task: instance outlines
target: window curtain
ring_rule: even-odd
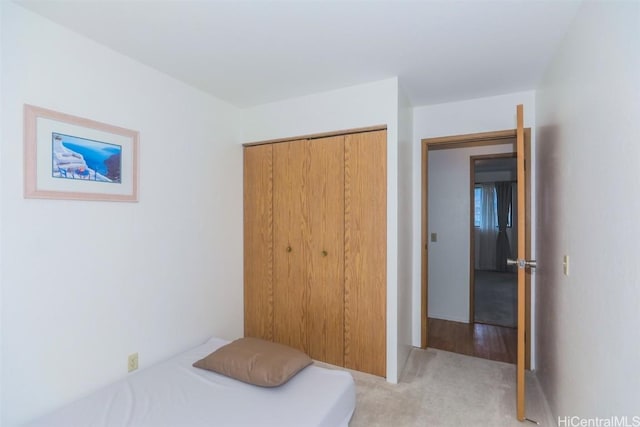
[[[479,184],[482,188],[482,203],[481,207],[482,211],[480,228],[477,233],[478,246],[476,260],[476,268],[482,270],[491,270],[495,269],[496,263],[496,246],[498,231],[495,194],[495,188],[493,184]]]
[[[498,232],[496,242],[496,262],[495,266],[497,271],[510,271],[507,265],[507,258],[510,256],[511,252],[509,241],[507,234],[507,227],[509,210],[512,194],[512,182],[496,182],[495,187],[497,212]]]

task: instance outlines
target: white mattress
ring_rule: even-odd
[[[330,427],[347,426],[355,407],[355,387],[353,379],[348,372],[327,369],[310,365],[285,384],[276,388],[264,388],[247,384],[215,373],[192,367],[192,363],[202,358],[228,342],[217,338],[212,338],[204,344],[169,360],[131,374],[121,381],[104,388],[27,425],[53,427],[126,426],[137,427],[255,426],[294,427],[309,426]]]

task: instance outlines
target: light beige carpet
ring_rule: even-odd
[[[357,406],[349,427],[421,426],[486,426],[490,427],[511,426],[535,426],[529,422],[521,423],[516,420],[515,365],[471,357],[434,349],[414,349],[411,353],[403,376],[397,385],[388,383],[382,378],[360,372],[350,371],[355,379],[357,392]],[[527,373],[527,417],[538,421],[542,427],[555,425],[547,410],[535,376]]]

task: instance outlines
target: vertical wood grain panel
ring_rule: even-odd
[[[386,233],[387,223],[386,212],[387,208],[386,191],[387,186],[386,130],[345,136],[345,367],[386,377]]]
[[[310,261],[307,267],[309,271],[307,317],[307,331],[309,338],[309,354],[312,358],[340,366],[344,365],[344,136],[329,137],[309,141],[310,149],[309,186],[307,196],[309,201],[310,233]]]
[[[307,199],[309,159],[309,142],[304,140],[273,144],[274,173],[273,171],[274,246],[274,341],[308,352],[308,339],[306,331],[306,308],[308,300],[307,284],[309,280],[307,267],[309,260],[308,236],[309,224],[309,208]]]
[[[244,147],[244,332],[245,336],[273,340],[273,284],[272,280],[273,248],[272,173],[272,145]]]

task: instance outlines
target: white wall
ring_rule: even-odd
[[[640,266],[638,259],[640,167],[640,2],[586,2],[582,6],[550,65],[537,93],[538,218],[537,223],[538,258],[537,287],[539,305],[538,326],[538,375],[554,416],[607,417],[640,415],[638,394],[640,342],[637,337],[640,326]],[[570,276],[563,276],[562,256],[570,255]]]
[[[412,328],[412,261],[411,254],[414,235],[411,222],[412,208],[412,150],[413,112],[410,102],[400,87],[398,101],[398,281],[398,333],[398,374],[401,379],[402,370],[412,348],[411,336]]]
[[[4,93],[3,88],[4,84],[3,73],[3,55],[1,54],[4,50],[3,37],[4,31],[1,25],[3,21],[3,2],[0,2],[0,165],[2,162],[2,151],[1,146],[3,131],[3,105]],[[2,277],[1,273],[3,264],[2,251],[2,245],[0,244],[0,425],[2,425],[3,413],[3,377],[2,373],[3,359],[2,351],[3,335],[3,319],[4,317],[2,309],[3,305],[2,300]],[[2,216],[3,208],[2,210],[3,201],[2,203],[3,183],[2,175],[0,172],[0,242],[2,241],[2,228],[1,224],[4,222]]]
[[[516,104],[524,104],[524,111],[525,127],[532,127],[532,143],[535,147],[535,95],[533,91],[523,92],[484,98],[414,108],[413,125],[413,136],[414,140],[413,153],[413,229],[417,236],[422,228],[421,221],[421,139],[433,137],[512,129],[516,128]],[[414,239],[413,246],[413,321],[413,342],[416,347],[420,345],[420,330],[421,257],[424,252],[421,246],[420,239]],[[535,195],[535,178],[532,178],[532,191]],[[532,158],[532,167],[535,167],[535,154]],[[532,244],[533,253],[535,253],[535,240]],[[531,285],[535,287],[535,273]],[[532,358],[532,365],[535,366],[535,360]],[[535,197],[531,204],[535,206]],[[532,339],[532,345],[536,344]],[[532,306],[536,305],[533,300]]]
[[[263,105],[243,110],[243,142],[249,142],[282,138],[377,125],[387,125],[387,172],[388,176],[387,197],[388,202],[387,217],[388,221],[387,228],[387,381],[396,382],[398,377],[398,309],[398,161],[398,83],[397,78],[385,80]]]
[[[437,242],[428,242],[429,285],[428,312],[430,317],[461,322],[469,323],[469,289],[470,273],[469,268],[470,246],[470,156],[514,152],[513,143],[491,146],[430,151],[429,156],[428,180],[429,188],[428,236],[437,232]]]
[[[139,351],[141,369],[198,343],[213,334],[230,339],[242,335],[242,153],[235,134],[240,112],[228,105],[56,25],[10,2],[2,2],[2,124],[0,191],[1,214],[2,358],[3,409],[2,425],[11,426],[27,420],[126,375],[127,354]],[[24,102],[140,131],[140,203],[95,202],[23,199],[22,112]]]
[[[388,129],[389,138],[394,148],[397,144],[398,96],[398,86],[397,77],[384,80],[266,104],[242,110],[242,141],[248,142],[282,138],[377,125],[389,125],[389,121],[393,121],[393,129]]]

